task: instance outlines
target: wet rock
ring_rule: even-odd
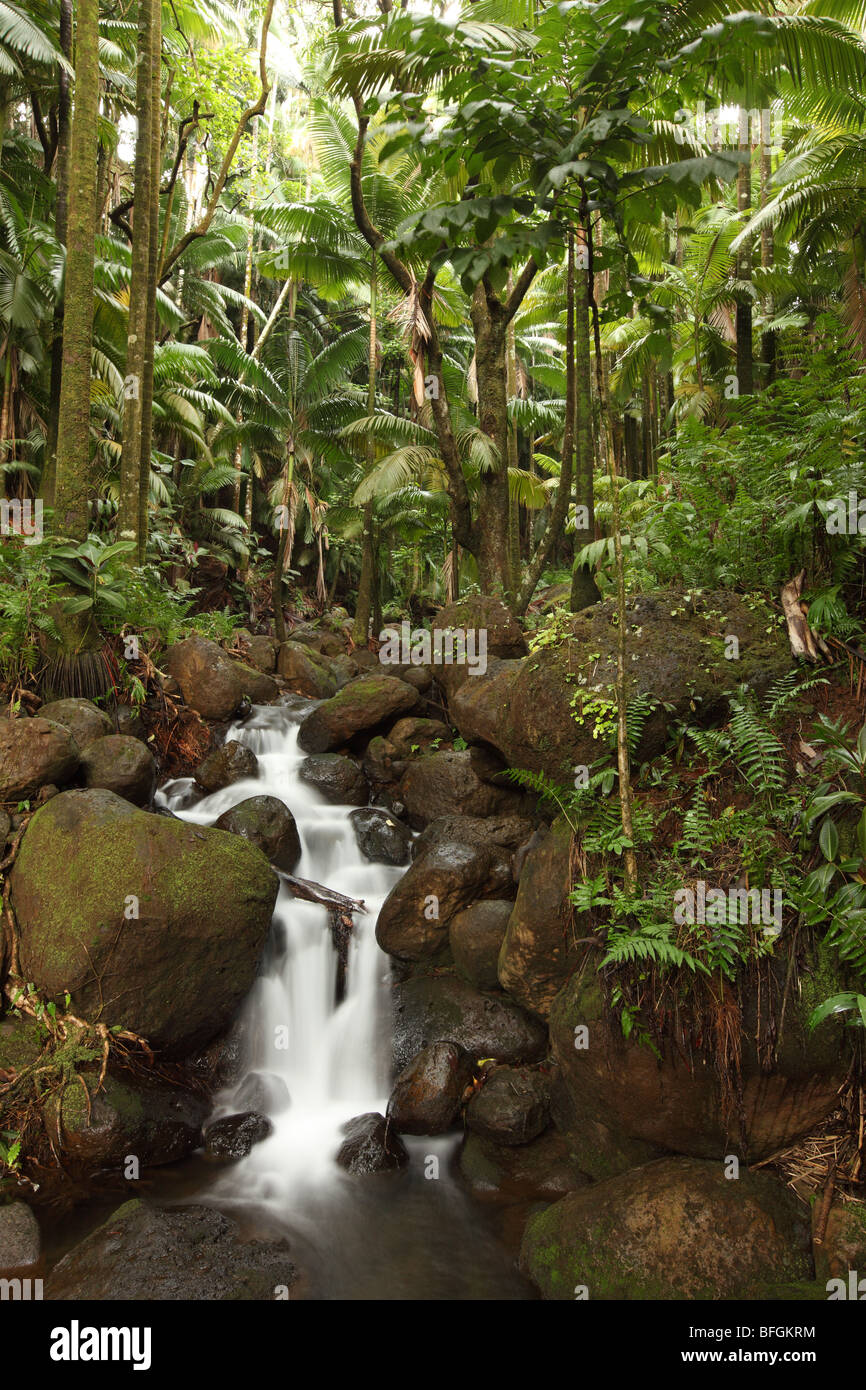
[[[0,809],[0,850],[5,845],[9,837],[11,829],[11,820],[9,815],[4,811]]]
[[[360,668],[355,659],[347,654],[343,654],[329,658],[329,669],[336,682],[337,690],[341,689],[359,674]]]
[[[446,1132],[458,1116],[464,1091],[472,1076],[473,1064],[471,1057],[452,1041],[439,1041],[423,1049],[395,1080],[386,1115],[398,1133],[434,1135]]]
[[[194,778],[198,786],[207,793],[213,793],[239,781],[257,777],[258,770],[258,760],[250,748],[234,740],[229,740],[225,744],[209,753],[200,765],[195,769]]]
[[[637,1139],[676,1152],[707,1158],[741,1149],[739,1116],[724,1123],[725,1105],[713,1060],[695,1051],[691,1066],[680,1048],[665,1044],[658,1059],[650,1049],[623,1037],[619,1021],[609,1008],[598,973],[591,969],[573,977],[555,997],[550,1016],[551,1045],[574,1109],[574,1124],[600,1122],[625,1139]],[[799,991],[789,1000],[775,1068],[768,1072],[761,1064],[755,1044],[759,1004],[765,1013],[767,997],[783,998],[785,990],[786,962],[773,959],[769,964],[773,979],[764,983],[760,1002],[754,986],[744,983],[742,1007],[742,1118],[750,1162],[790,1145],[809,1132],[832,1110],[846,1071],[838,1029],[808,1029],[808,1014],[820,1001],[843,988],[822,953],[801,975]],[[575,1048],[575,1028],[581,1024],[588,1028],[588,1047]]]
[[[95,740],[115,732],[114,726],[108,714],[89,700],[74,698],[55,700],[40,707],[39,717],[61,725],[70,731],[80,754]]]
[[[280,644],[274,639],[265,635],[254,635],[245,638],[244,644],[246,662],[260,672],[272,676],[276,668],[276,660]]]
[[[295,819],[288,807],[276,797],[263,795],[247,798],[218,817],[215,828],[243,836],[257,846],[275,867],[289,874],[293,873],[301,858],[302,848]]]
[[[536,1138],[548,1126],[550,1119],[549,1085],[546,1077],[537,1070],[525,1067],[520,1068],[501,1066],[491,1070],[467,1106],[466,1125],[483,1139],[508,1146],[524,1144]]]
[[[529,1143],[513,1146],[499,1144],[483,1139],[478,1133],[468,1132],[458,1158],[457,1169],[460,1179],[477,1201],[509,1203],[536,1201],[554,1202],[568,1193],[588,1185],[591,1179],[581,1171],[562,1136],[552,1129],[548,1129]]]
[[[412,686],[421,693],[428,691],[433,684],[433,675],[429,666],[412,666],[400,672],[399,678]]]
[[[417,717],[407,717],[398,721],[389,732],[388,741],[393,747],[398,758],[407,759],[419,754],[435,751],[443,744],[450,744],[451,738],[449,727],[439,720]]]
[[[0,1271],[23,1268],[36,1264],[40,1257],[40,1234],[38,1222],[30,1208],[23,1201],[14,1201],[0,1208]]]
[[[354,1118],[341,1127],[345,1137],[336,1156],[336,1161],[339,1166],[354,1174],[368,1174],[394,1170],[406,1166],[409,1160],[408,1152],[399,1137],[384,1116],[376,1112],[370,1112]]]
[[[572,1193],[529,1219],[521,1247],[520,1268],[536,1283],[544,1298],[574,1301],[576,1287],[585,1286],[590,1300],[652,1301],[656,1300],[748,1298],[759,1285],[809,1279],[811,1262],[807,1212],[790,1191],[774,1178],[742,1169],[737,1181],[727,1180],[722,1162],[672,1157]]]
[[[49,1297],[58,1300],[209,1301],[274,1300],[281,1290],[289,1290],[295,1278],[287,1241],[244,1240],[236,1222],[211,1207],[193,1205],[162,1210],[138,1199],[125,1203],[56,1265],[45,1288]]]
[[[35,813],[25,832],[10,882],[19,927],[22,970],[48,998],[61,1001],[68,988],[76,1015],[132,1029],[172,1056],[187,1056],[224,1030],[251,986],[270,925],[279,881],[261,851],[240,836],[146,813],[106,790],[62,792]],[[131,898],[139,916],[126,918]]]
[[[336,693],[337,683],[327,664],[310,649],[295,641],[282,643],[279,653],[277,667],[279,675],[284,679],[289,690],[295,693],[317,699],[328,699]]]
[[[628,610],[626,675],[630,697],[645,693],[660,702],[645,723],[636,756],[637,763],[662,751],[671,723],[687,715],[709,725],[728,716],[728,693],[743,681],[760,693],[791,667],[790,645],[769,611],[752,607],[730,591],[706,591],[697,596],[675,588],[634,597]],[[509,766],[543,771],[560,783],[572,785],[575,766],[589,766],[598,755],[598,742],[593,738],[595,719],[590,705],[585,718],[570,706],[575,689],[584,689],[588,701],[611,700],[616,667],[617,633],[613,601],[593,605],[570,619],[570,636],[517,662],[489,663],[486,674],[448,687],[450,716],[466,740],[485,742],[499,751]],[[740,656],[736,663],[726,659],[725,637],[737,636]]]
[[[239,675],[244,696],[250,700],[252,704],[271,704],[279,698],[280,690],[274,678],[269,674],[261,672],[254,666],[236,660],[232,662]]]
[[[169,648],[162,663],[166,672],[178,685],[187,704],[206,719],[223,720],[231,718],[245,692],[242,677],[237,667],[216,643],[199,636],[192,636]]]
[[[385,737],[378,735],[372,738],[366,748],[363,761],[363,770],[371,786],[375,789],[394,787],[406,769],[406,760],[398,756],[395,746]]]
[[[473,595],[446,606],[436,616],[431,625],[434,633],[449,629],[483,634],[486,645],[486,659],[521,657],[527,652],[526,640],[520,627],[507,608],[499,599],[483,595]],[[450,697],[468,681],[475,682],[480,676],[470,675],[471,667],[466,663],[447,664],[434,662],[434,677]],[[477,637],[475,652],[480,655]]]
[[[377,941],[383,950],[404,960],[420,960],[435,954],[447,943],[449,923],[456,913],[478,898],[499,893],[511,882],[510,860],[503,851],[483,845],[443,839],[419,857],[415,857],[408,870],[390,892],[380,911],[376,928]]]
[[[400,796],[406,806],[410,822],[414,828],[421,829],[437,818],[452,815],[463,815],[482,818],[499,815],[519,814],[524,802],[523,796],[512,788],[495,785],[482,778],[499,772],[500,764],[480,749],[431,752],[410,762],[400,784]]]
[[[453,1042],[469,1053],[474,1062],[491,1058],[511,1064],[541,1060],[547,1050],[547,1033],[543,1025],[502,994],[481,993],[459,977],[444,971],[418,975],[396,985],[394,992],[394,1033],[393,1038],[395,1067],[401,1072],[426,1045],[445,1040]]]
[[[572,830],[565,818],[561,816],[526,854],[521,867],[517,898],[507,925],[498,965],[500,984],[527,1008],[544,1018],[548,1018],[554,997],[587,952],[587,945],[572,946],[575,939],[592,935],[591,929],[573,929],[574,910],[568,899],[572,886]]]
[[[290,1107],[290,1096],[285,1081],[275,1073],[255,1071],[248,1074],[237,1088],[233,1098],[234,1108],[239,1112],[252,1111],[268,1115],[280,1113]]]
[[[490,899],[473,903],[456,914],[450,923],[449,936],[452,953],[457,971],[479,989],[495,989],[498,984],[498,961],[507,926],[514,904],[508,899]]]
[[[317,753],[336,750],[360,731],[374,728],[397,714],[408,712],[418,702],[418,692],[412,687],[392,677],[380,675],[359,676],[330,699],[325,700],[308,714],[300,726],[299,744],[306,752]]]
[[[60,785],[68,781],[74,774],[79,764],[79,750],[69,729],[40,716],[27,719],[7,719],[0,722],[0,802],[31,798],[43,784],[52,783]]]
[[[152,753],[139,739],[119,734],[110,734],[89,744],[81,757],[81,772],[86,787],[111,791],[138,806],[147,806],[152,798],[156,781],[156,765]]]
[[[334,753],[309,755],[300,765],[299,774],[302,780],[315,787],[330,804],[365,806],[369,798],[369,788],[361,766],[357,761],[347,756]]]
[[[831,1208],[827,1218],[822,1240],[814,1245],[815,1271],[816,1278],[823,1286],[831,1279],[843,1279],[847,1290],[850,1271],[857,1271],[860,1278],[866,1267],[866,1210],[862,1203],[841,1204],[836,1202]],[[818,1216],[821,1209],[821,1202],[816,1202],[812,1208],[813,1233],[817,1233]]]
[[[118,705],[113,713],[116,726],[112,731],[125,736],[135,738],[146,743],[148,737],[146,728],[142,720],[133,707],[126,705]]]
[[[512,851],[525,840],[532,830],[532,821],[520,816],[509,815],[484,818],[456,815],[435,818],[415,840],[413,858],[419,858],[435,845],[451,841],[473,844],[504,851]]]
[[[67,1163],[74,1162],[89,1170],[114,1168],[120,1173],[128,1156],[135,1156],[142,1168],[175,1162],[193,1152],[200,1145],[202,1126],[209,1109],[209,1102],[202,1094],[167,1084],[108,1073],[101,1090],[95,1090],[96,1075],[84,1075],[90,1094],[89,1106],[81,1083],[66,1085],[62,1093],[62,1112],[54,1096],[46,1102],[44,1113],[57,1147]]]
[[[364,857],[370,861],[395,866],[402,866],[409,862],[413,837],[409,830],[393,818],[385,811],[375,807],[362,807],[350,813],[350,819],[357,843]]]
[[[249,1111],[224,1117],[209,1125],[205,1133],[205,1155],[212,1160],[233,1161],[246,1157],[255,1145],[269,1136],[274,1128],[266,1115]]]

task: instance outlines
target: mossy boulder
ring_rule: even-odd
[[[348,684],[334,696],[315,707],[302,721],[299,733],[299,746],[308,753],[317,753],[332,751],[344,745],[359,732],[375,728],[396,715],[408,712],[418,703],[418,693],[412,686],[390,676],[370,675],[360,677]]]
[[[594,735],[610,712],[616,668],[617,633],[615,604],[605,601],[568,619],[564,635],[519,661],[489,662],[487,673],[449,690],[450,715],[465,740],[486,742],[498,750],[511,766],[544,772],[563,785],[572,786],[575,766],[590,766],[603,746]],[[662,751],[670,723],[687,716],[694,722],[708,725],[726,718],[729,694],[744,682],[760,694],[791,667],[790,648],[777,616],[760,601],[750,602],[728,591],[694,594],[672,589],[633,597],[627,608],[626,677],[630,696],[647,695],[660,702],[645,723],[636,756],[640,761]]]
[[[223,720],[230,718],[240,704],[245,692],[242,675],[238,667],[217,644],[197,634],[172,646],[166,651],[162,664],[167,674],[177,683],[187,704],[206,719]]]
[[[95,1089],[96,1074],[85,1075],[73,1084],[67,1084],[58,1095],[51,1096],[44,1107],[45,1118],[55,1144],[64,1159],[87,1169],[116,1169],[120,1175],[129,1157],[136,1157],[141,1168],[174,1162],[190,1154],[200,1143],[203,1123],[210,1107],[206,1096],[163,1082],[136,1078],[109,1072],[100,1090]],[[85,1097],[82,1081],[87,1084],[91,1095]]]
[[[682,1158],[664,1159],[572,1193],[529,1219],[521,1246],[520,1266],[546,1299],[572,1301],[583,1294],[592,1301],[716,1300],[755,1297],[760,1285],[808,1280],[811,1270],[808,1213],[789,1190],[773,1178],[743,1169],[736,1180],[726,1177],[724,1163]]]
[[[807,1019],[815,1003],[842,988],[820,955],[804,967],[799,990],[789,996],[774,1065],[768,1068],[759,1056],[756,1041],[759,1008],[765,1025],[768,1008],[779,1013],[785,992],[787,960],[773,958],[759,988],[747,979],[741,984],[741,1102],[726,1109],[714,1058],[694,1047],[689,1054],[671,1041],[661,1042],[661,1056],[638,1041],[624,1039],[619,1019],[608,1007],[601,979],[591,963],[570,979],[554,999],[550,1015],[551,1046],[573,1106],[573,1125],[600,1123],[627,1139],[638,1139],[674,1152],[707,1158],[742,1150],[740,1119],[748,1146],[748,1159],[753,1162],[799,1140],[831,1112],[848,1069],[840,1032],[830,1021],[812,1034]],[[587,1035],[575,1033],[583,1025]]]
[[[261,671],[254,665],[248,664],[235,659],[232,663],[240,678],[243,692],[253,704],[270,704],[277,700],[280,693],[279,688],[272,675]]]
[[[87,699],[67,698],[49,702],[40,708],[39,717],[64,726],[72,735],[79,750],[82,754],[86,748],[97,739],[116,732],[107,713]]]
[[[223,789],[240,781],[256,778],[258,771],[258,761],[252,749],[236,740],[228,740],[226,743],[210,752],[195,770],[194,777],[196,784],[204,791],[209,794]]]
[[[10,881],[19,928],[22,973],[48,997],[60,1001],[68,989],[78,1016],[132,1029],[169,1056],[183,1056],[206,1043],[226,1027],[251,986],[270,924],[279,881],[261,851],[243,837],[142,811],[106,790],[75,790],[56,795],[37,812],[26,830]]]
[[[509,784],[495,784],[492,780],[501,770],[501,763],[486,750],[476,749],[432,751],[409,762],[400,784],[400,799],[406,807],[410,823],[416,829],[422,828],[438,817],[453,815],[464,815],[484,818],[498,815],[519,814],[525,805],[523,795]]]
[[[497,1143],[483,1138],[477,1133],[467,1132],[457,1160],[457,1172],[460,1179],[476,1200],[493,1203],[511,1204],[532,1201],[555,1202],[568,1193],[587,1186],[590,1180],[580,1169],[562,1136],[553,1129],[548,1129],[530,1142],[516,1146]]]
[[[81,755],[81,769],[82,779],[87,787],[109,790],[138,806],[146,806],[151,802],[156,782],[156,763],[150,750],[139,739],[119,734],[111,734],[90,743]]]
[[[276,665],[276,659],[280,644],[274,638],[264,635],[246,635],[243,640],[244,655],[246,662],[258,672],[269,675],[273,675]]]
[[[12,801],[33,797],[42,785],[61,785],[71,779],[79,766],[79,749],[72,734],[66,726],[38,716],[33,718],[7,719],[0,721],[0,801]]]
[[[478,988],[496,988],[498,984],[498,961],[507,926],[514,904],[510,899],[489,899],[473,903],[456,914],[449,926],[449,938],[452,953],[457,971]]]
[[[503,1063],[535,1062],[543,1058],[548,1047],[545,1027],[501,992],[479,991],[449,971],[442,969],[414,976],[396,985],[394,996],[394,1023],[393,1038],[395,1067],[399,1072],[425,1047],[438,1041],[451,1041],[468,1053],[476,1063],[484,1059],[494,1059]]]
[[[294,640],[285,642],[280,647],[277,662],[277,670],[289,690],[293,693],[317,699],[328,699],[336,693],[338,683],[324,659],[316,654],[312,648]]]

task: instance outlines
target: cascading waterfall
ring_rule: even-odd
[[[254,1201],[282,1204],[305,1185],[322,1183],[333,1170],[333,1156],[340,1143],[340,1124],[358,1113],[383,1109],[388,1090],[387,961],[376,945],[374,930],[379,908],[403,870],[368,862],[359,851],[348,814],[352,807],[329,805],[319,792],[300,778],[299,768],[306,755],[298,746],[298,723],[308,705],[288,704],[255,708],[248,721],[233,725],[226,736],[248,746],[258,758],[258,777],[239,781],[190,805],[193,783],[182,778],[164,787],[159,800],[176,815],[199,824],[212,824],[222,813],[251,796],[270,795],[282,800],[295,816],[303,851],[296,873],[365,903],[368,912],[357,914],[350,948],[346,998],[334,1007],[336,963],[327,909],[298,900],[281,883],[265,965],[246,1005],[247,1073],[239,1085],[216,1096],[216,1116],[236,1112],[235,1097],[255,1075],[273,1133],[227,1174],[219,1187]]]

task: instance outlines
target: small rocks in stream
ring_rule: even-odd
[[[365,806],[369,798],[369,787],[360,764],[350,757],[334,753],[308,755],[300,765],[299,775],[302,780],[316,788],[329,804]]]
[[[0,1208],[0,1270],[23,1268],[36,1264],[40,1256],[40,1233],[37,1220],[30,1208],[23,1201],[15,1201]]]
[[[275,867],[287,873],[293,873],[301,857],[302,848],[294,816],[281,800],[272,796],[256,796],[246,799],[219,816],[215,823],[215,828],[242,836],[258,846]]]
[[[196,784],[207,793],[215,792],[244,779],[255,778],[258,770],[258,760],[250,748],[234,740],[229,740],[221,747],[210,753],[196,769],[194,775]]]
[[[401,1140],[385,1117],[376,1112],[369,1112],[349,1120],[342,1128],[344,1140],[336,1156],[336,1161],[339,1166],[354,1174],[368,1174],[405,1168],[409,1161],[409,1155]]]
[[[224,1117],[210,1125],[205,1133],[205,1153],[208,1158],[220,1161],[232,1161],[246,1157],[256,1143],[260,1142],[271,1134],[273,1127],[269,1119],[264,1115],[252,1111]]]
[[[550,1121],[549,1085],[546,1077],[533,1068],[501,1066],[494,1069],[488,1074],[484,1084],[470,1100],[466,1114],[467,1127],[487,1140],[508,1146],[528,1143],[542,1133]]]
[[[349,816],[359,849],[367,860],[392,866],[402,866],[409,863],[413,836],[408,829],[390,816],[387,811],[374,807],[363,807],[352,811]]]

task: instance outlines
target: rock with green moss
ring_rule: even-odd
[[[194,635],[170,647],[162,660],[163,669],[178,685],[187,704],[205,718],[224,720],[230,718],[240,704],[245,692],[243,679],[236,665],[217,644],[198,635]]]
[[[257,845],[276,868],[286,873],[293,873],[301,858],[302,848],[295,819],[288,807],[280,799],[270,796],[255,796],[244,800],[220,815],[215,823],[216,828],[240,835]]]
[[[449,690],[449,713],[464,739],[492,744],[513,767],[542,771],[566,787],[572,786],[575,766],[589,766],[606,746],[606,730],[611,721],[618,638],[614,603],[599,603],[566,621],[562,633],[520,661],[489,662],[487,673]],[[674,589],[639,595],[628,602],[626,644],[626,678],[630,696],[646,695],[658,702],[645,723],[637,752],[640,761],[661,752],[671,723],[682,718],[707,725],[724,720],[729,710],[728,695],[744,682],[760,694],[791,667],[790,647],[776,616],[764,604],[750,602],[728,591],[691,594]]]
[[[370,675],[360,677],[348,684],[334,696],[314,708],[302,721],[299,733],[299,746],[307,752],[316,753],[332,751],[344,745],[359,732],[375,728],[396,715],[408,712],[418,703],[418,692],[407,683],[389,676]]]
[[[175,1162],[191,1153],[201,1142],[202,1127],[211,1105],[204,1095],[173,1084],[109,1071],[101,1088],[96,1090],[97,1074],[84,1072],[47,1099],[43,1111],[55,1144],[66,1163],[73,1162],[88,1171],[114,1168],[120,1176],[130,1156],[138,1159],[139,1169]]]
[[[512,785],[493,780],[501,770],[501,763],[487,750],[475,749],[432,751],[409,762],[400,784],[399,797],[406,808],[410,824],[416,829],[422,829],[436,818],[454,815],[463,815],[482,818],[521,813],[525,808],[525,798]]]
[[[33,797],[42,785],[61,785],[72,778],[79,766],[79,749],[68,727],[42,717],[9,719],[0,720],[0,801],[13,801]]]
[[[726,1176],[725,1164],[680,1157],[661,1160],[575,1192],[529,1218],[521,1246],[520,1267],[547,1299],[568,1301],[583,1296],[595,1301],[713,1300],[758,1297],[760,1287],[769,1283],[794,1283],[811,1277],[810,1237],[807,1211],[782,1183],[766,1175],[742,1169],[736,1181]]]
[[[89,745],[97,739],[116,732],[107,713],[89,700],[76,698],[65,698],[42,705],[40,709],[40,717],[62,725],[71,733],[80,752],[83,753]]]
[[[234,660],[232,664],[239,675],[244,695],[248,696],[252,704],[269,704],[277,700],[279,696],[279,688],[272,675],[261,671],[254,666],[238,660]]]
[[[759,984],[747,979],[741,984],[742,1012],[736,1023],[742,1055],[740,1096],[733,1074],[727,1097],[723,1093],[713,1056],[694,1047],[688,1052],[671,1040],[658,1039],[656,1050],[632,1036],[626,1041],[618,1018],[609,1006],[601,978],[591,963],[570,979],[554,999],[550,1015],[551,1046],[573,1106],[573,1128],[601,1123],[625,1139],[645,1141],[670,1151],[707,1158],[725,1152],[741,1153],[744,1134],[751,1162],[798,1141],[835,1108],[837,1092],[848,1071],[849,1059],[842,1046],[842,1031],[830,1021],[812,1034],[807,1021],[814,1004],[842,987],[825,968],[823,951],[815,960],[803,964],[799,988],[789,994],[774,1063],[768,1067],[756,1047],[759,1009],[765,1029],[771,999],[778,1019],[785,994],[787,961],[781,954],[769,962]]]
[[[494,658],[518,658],[524,656],[527,650],[525,637],[517,621],[500,599],[489,595],[476,594],[460,599],[441,609],[436,615],[431,626],[434,637],[441,633],[442,658],[437,660],[435,644],[433,648],[433,675],[451,699],[461,687],[475,685],[480,678],[482,667]],[[447,635],[449,629],[453,634],[464,633],[467,655],[476,657],[475,667],[467,660],[448,660],[449,649]],[[461,650],[455,641],[452,656],[460,657]]]
[[[156,782],[156,765],[151,751],[139,739],[119,734],[112,734],[95,740],[84,751],[81,758],[82,779],[87,787],[109,790],[138,806],[146,806],[151,802]]]
[[[297,641],[287,641],[281,645],[278,657],[278,672],[285,682],[288,689],[293,693],[319,699],[328,699],[336,693],[338,684],[325,659],[311,648]]]
[[[862,1278],[866,1273],[866,1203],[859,1200],[845,1203],[837,1202],[830,1209],[821,1241],[814,1246],[816,1279],[824,1286],[829,1279],[840,1278],[847,1282],[850,1271],[856,1270]],[[812,1210],[813,1227],[817,1225],[820,1204],[816,1203]]]
[[[270,924],[279,881],[261,851],[242,836],[140,811],[107,790],[68,791],[53,798],[35,814],[25,833],[10,882],[19,928],[22,973],[48,997],[62,1002],[67,989],[77,1015],[130,1029],[170,1056],[183,1056],[208,1042],[227,1026],[252,983]]]

